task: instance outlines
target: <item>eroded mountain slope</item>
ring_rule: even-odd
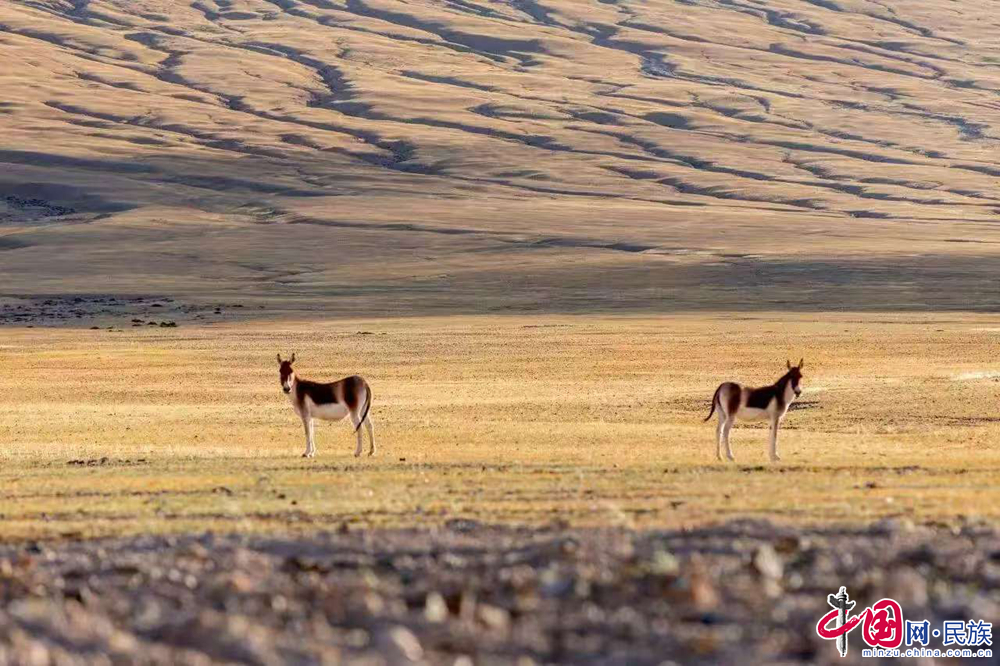
[[[1000,201],[996,188],[1000,58],[994,37],[1000,22],[985,2],[872,2],[861,0],[708,1],[432,0],[35,1],[0,3],[0,132],[0,273],[5,295],[141,291],[205,298],[233,294],[323,305],[324,309],[645,308],[791,304],[798,307],[996,307],[1000,296],[989,280]]]

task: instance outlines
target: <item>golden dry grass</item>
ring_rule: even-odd
[[[676,525],[747,515],[802,521],[846,521],[901,513],[921,520],[995,514],[997,488],[995,323],[967,312],[997,312],[996,92],[1000,89],[995,12],[982,2],[815,0],[661,2],[540,0],[91,0],[18,0],[0,4],[0,318],[0,323],[74,323],[79,330],[4,329],[0,344],[3,536],[202,530],[249,530],[436,523],[456,515],[502,522]],[[306,375],[367,374],[375,388],[381,455],[356,462],[347,426],[319,429],[320,459],[302,462],[300,427],[277,388],[272,358],[296,349]],[[718,380],[772,381],[787,356],[807,356],[810,392],[782,435],[783,466],[764,466],[764,431],[743,427],[734,436],[740,466],[715,464],[711,425],[700,423]],[[181,329],[82,330],[93,324],[120,325],[133,315],[181,320]],[[72,296],[171,296],[169,309],[133,301],[73,303]]]
[[[0,522],[3,538],[193,531],[272,531],[334,529],[340,526],[427,526],[460,517],[492,522],[537,524],[557,520],[584,525],[679,526],[746,516],[796,522],[840,522],[899,515],[918,521],[952,521],[964,516],[996,519],[1000,510],[999,369],[995,352],[1000,330],[994,318],[966,315],[724,315],[629,317],[465,317],[334,322],[272,322],[117,333],[80,330],[5,329],[0,350]],[[318,427],[319,458],[303,461],[301,427],[278,386],[274,353],[295,350],[305,377],[330,378],[361,371],[372,381],[379,452],[375,458],[353,459],[353,438],[346,423]],[[803,407],[790,413],[780,440],[783,464],[765,463],[766,432],[760,426],[739,426],[733,437],[738,465],[715,462],[712,424],[702,423],[713,389],[722,378],[767,384],[779,374],[787,356],[807,358]],[[70,461],[103,459],[104,464],[78,466]]]

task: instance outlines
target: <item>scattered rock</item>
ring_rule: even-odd
[[[676,576],[680,569],[680,565],[679,561],[673,554],[666,550],[658,549],[654,554],[649,564],[649,569],[651,573],[661,576]]]
[[[412,662],[419,661],[423,656],[423,651],[420,641],[412,631],[402,626],[394,626],[379,634],[375,646],[390,664],[397,664],[401,662]]]
[[[923,527],[888,538],[872,525],[803,530],[756,521],[736,522],[687,530],[647,532],[475,525],[475,530],[333,530],[284,537],[235,534],[83,540],[20,544],[0,543],[0,636],[23,636],[28,642],[0,642],[0,660],[31,664],[30,641],[41,641],[68,654],[89,655],[113,643],[120,662],[193,663],[224,661],[247,663],[514,663],[523,654],[540,663],[671,663],[758,663],[827,661],[838,658],[833,647],[814,638],[818,613],[826,611],[825,596],[844,584],[861,607],[887,596],[899,600],[907,612],[936,624],[955,617],[995,618],[998,607],[991,583],[1000,555],[1000,530],[975,521],[957,538],[949,526]],[[67,464],[122,464],[125,460],[75,459]]]
[[[439,623],[446,621],[450,613],[447,605],[442,595],[437,592],[430,592],[425,599],[424,615],[428,622]]]
[[[753,564],[756,571],[766,578],[777,580],[783,576],[783,564],[780,558],[774,549],[770,544],[764,544],[758,548],[753,557]]]
[[[476,610],[477,616],[482,623],[489,628],[495,631],[507,631],[510,626],[510,613],[505,609],[487,604],[478,604]]]
[[[887,596],[899,602],[903,608],[912,609],[925,607],[928,601],[927,582],[926,576],[922,575],[910,567],[906,567],[893,570],[889,574],[886,582]]]
[[[21,215],[30,218],[42,218],[62,216],[76,213],[76,210],[71,207],[62,206],[52,203],[40,198],[23,198],[13,195],[8,195],[3,198],[3,202],[11,209],[19,211]]]
[[[776,552],[783,555],[790,555],[796,553],[809,547],[809,540],[797,535],[791,535],[780,538],[775,542],[774,547]]]
[[[880,520],[873,525],[873,530],[880,532],[887,535],[900,534],[905,534],[911,532],[915,529],[913,522],[905,518],[894,517]]]
[[[445,521],[445,528],[455,532],[471,532],[482,527],[482,523],[476,520],[461,518],[456,518]]]
[[[701,611],[713,610],[718,606],[720,598],[710,574],[700,558],[692,561],[687,577],[688,588],[690,603],[693,607]]]

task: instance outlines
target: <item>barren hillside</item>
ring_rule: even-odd
[[[694,308],[996,309],[1000,298],[992,272],[1000,236],[997,182],[1000,99],[1000,21],[991,2],[960,1],[754,0],[198,0],[6,0],[0,3],[0,294],[13,309],[21,296],[159,295],[190,303],[231,302],[273,310],[306,308],[338,313],[485,311],[655,311]]]

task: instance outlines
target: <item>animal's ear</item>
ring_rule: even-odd
[[[296,358],[296,353],[295,355],[294,351],[289,361],[290,364],[292,364],[295,362]]]
[[[800,370],[804,368],[804,358],[802,358],[799,363],[798,366],[798,367]]]
[[[790,360],[786,360],[786,364],[788,369],[791,369],[792,367]]]
[[[277,361],[280,366],[282,363],[282,359],[280,353],[278,353],[277,356]]]

